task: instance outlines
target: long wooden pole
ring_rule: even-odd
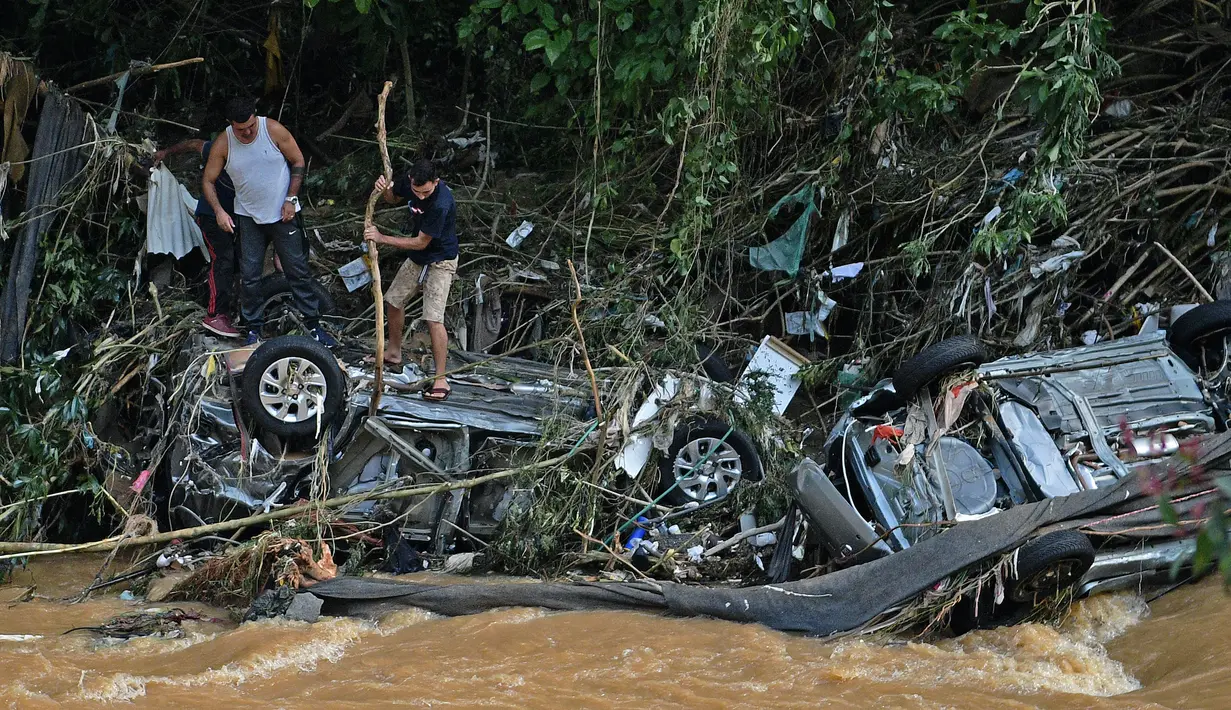
[[[367,243],[370,266],[373,278],[373,292],[375,312],[375,374],[369,412],[374,415],[378,410],[383,387],[383,374],[385,339],[385,323],[382,287],[377,244],[369,239]],[[384,177],[388,183],[392,183],[392,169],[387,146],[385,118],[386,102],[393,85],[393,81],[386,81],[378,98],[377,127],[377,139],[381,154]],[[374,187],[367,203],[364,219],[364,231],[373,224],[375,206],[382,193]]]
[[[65,89],[65,93],[71,93],[113,82],[121,77],[126,73],[130,73],[130,78],[134,79],[143,75],[160,71],[205,62],[203,56],[169,63],[146,66],[139,66],[126,70],[95,79],[76,84]]]

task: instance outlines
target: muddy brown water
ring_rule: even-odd
[[[1081,602],[1060,629],[1030,624],[922,644],[899,639],[817,640],[721,621],[671,618],[628,612],[547,613],[536,609],[509,609],[464,618],[445,618],[414,610],[394,613],[378,622],[329,618],[313,625],[278,620],[243,624],[209,621],[186,622],[184,638],[103,643],[89,632],[61,633],[74,626],[96,624],[116,614],[153,606],[108,595],[75,605],[46,599],[0,604],[0,708],[132,707],[201,709],[431,707],[562,708],[965,708],[1129,709],[1231,708],[1231,601],[1214,582],[1179,589],[1149,606],[1136,595],[1103,596]],[[11,598],[19,586],[37,585],[37,594],[58,599],[76,594],[97,568],[96,561],[80,557],[47,562],[18,573],[9,588],[0,587],[0,600]],[[201,606],[179,604],[207,616],[223,614]]]

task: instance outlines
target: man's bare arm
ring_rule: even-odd
[[[267,126],[270,135],[290,166],[290,183],[287,194],[288,197],[297,195],[304,177],[306,163],[302,151],[287,128],[273,119],[268,119]]]
[[[155,152],[153,157],[155,164],[159,164],[169,156],[190,152],[201,153],[204,147],[205,141],[198,139],[189,139]]]
[[[218,199],[215,183],[225,166],[228,150],[228,145],[227,141],[221,141],[212,147],[204,172],[202,182],[202,189],[204,197],[213,210],[216,217],[225,213]]]
[[[416,237],[401,237],[382,234],[375,225],[370,225],[365,233],[365,238],[381,244],[414,251],[419,251],[427,248],[433,237],[421,231]]]

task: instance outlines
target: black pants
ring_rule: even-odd
[[[202,231],[205,243],[211,257],[207,275],[208,291],[207,314],[211,317],[221,314],[230,316],[235,313],[236,297],[235,287],[237,246],[235,236],[220,229],[211,214],[196,218]]]
[[[239,232],[242,288],[241,295],[242,315],[251,330],[260,330],[264,322],[264,296],[261,285],[265,254],[268,244],[272,243],[290,287],[296,307],[310,328],[318,325],[319,307],[317,297],[311,287],[311,276],[308,266],[308,246],[295,221],[258,224],[249,217],[237,215],[236,221]]]

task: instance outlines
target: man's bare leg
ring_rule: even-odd
[[[448,338],[446,328],[442,322],[427,321],[435,366],[435,380],[433,384],[433,389],[446,390],[450,389],[444,374],[447,370],[447,350]]]
[[[383,357],[386,364],[395,365],[402,364],[402,346],[404,326],[404,310],[385,303],[385,312],[388,329],[388,338],[386,342]]]

